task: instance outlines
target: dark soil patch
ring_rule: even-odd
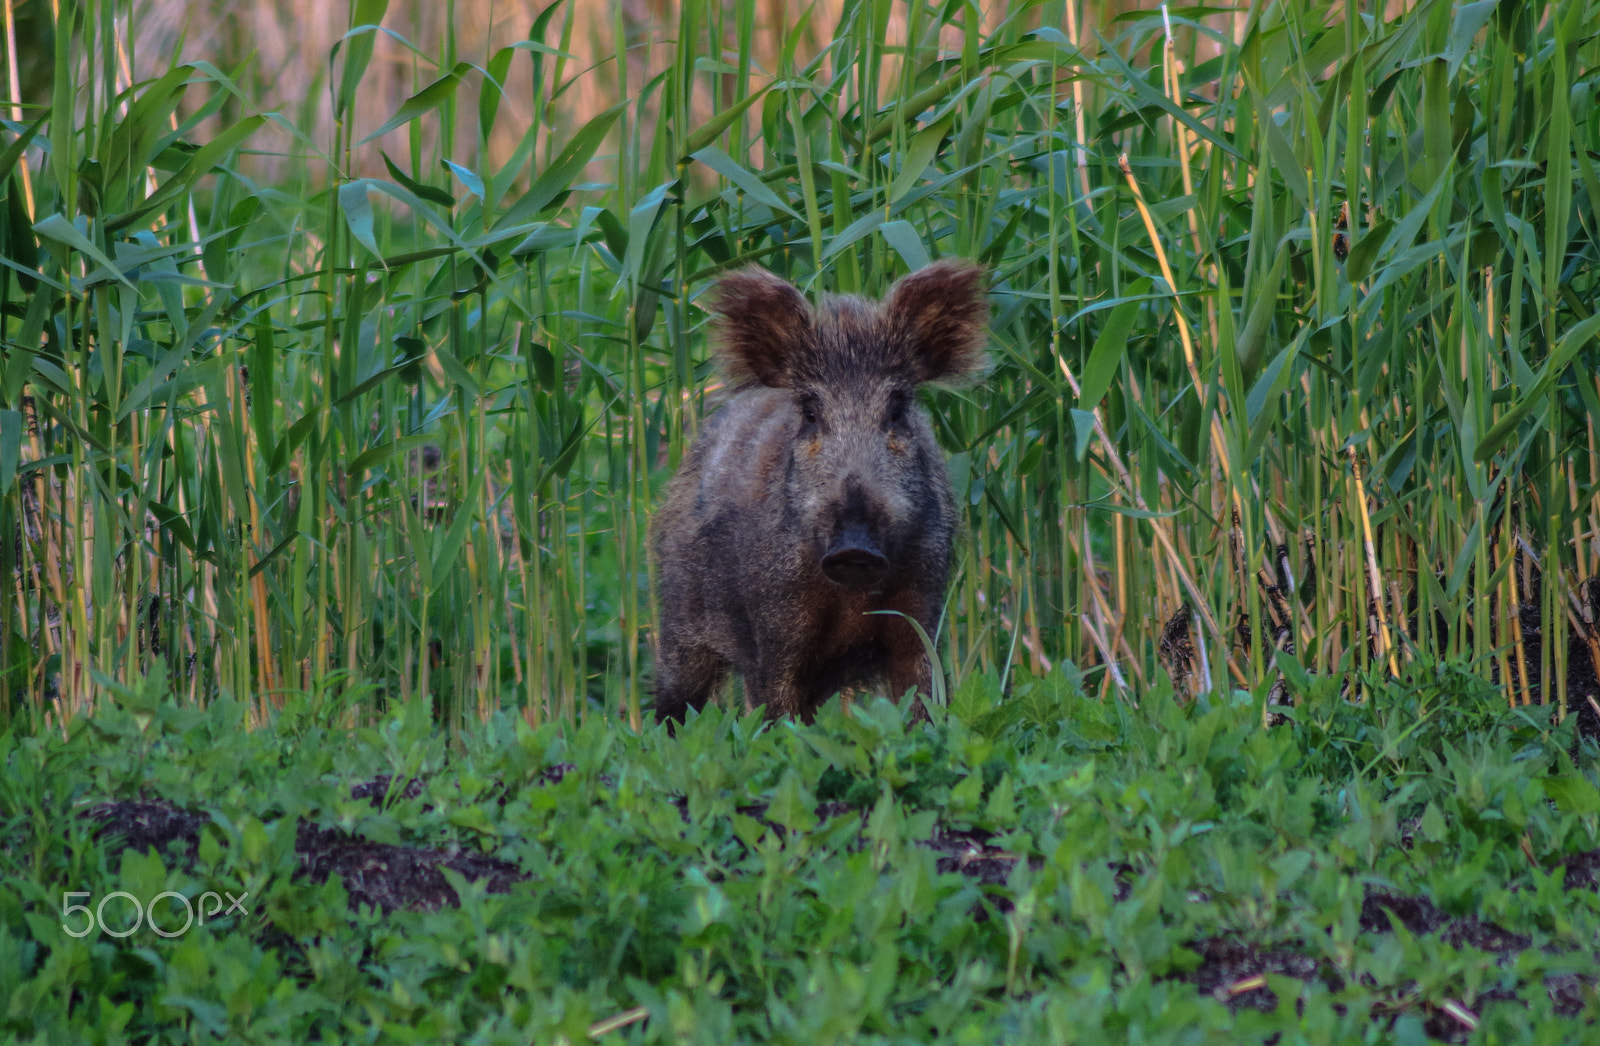
[[[1459,918],[1451,921],[1441,934],[1441,941],[1457,949],[1472,948],[1482,951],[1503,954],[1520,952],[1531,946],[1532,937],[1507,930],[1495,924],[1471,918]]]
[[[1564,887],[1569,890],[1583,889],[1600,890],[1600,849],[1567,855],[1561,862],[1565,866]]]
[[[376,843],[302,821],[297,827],[295,848],[301,869],[298,876],[317,884],[336,874],[341,875],[352,907],[368,905],[386,912],[397,910],[434,911],[461,903],[458,896],[445,879],[442,870],[453,869],[470,881],[485,880],[488,892],[508,892],[514,883],[529,877],[512,863],[470,852]],[[177,853],[188,867],[197,859],[199,833],[210,817],[157,800],[102,802],[83,815],[101,823],[98,835],[112,841],[112,855],[132,846],[138,853],[153,848],[159,853]],[[380,803],[387,790],[386,782],[375,798]]]
[[[1269,1012],[1277,1007],[1276,995],[1266,986],[1265,975],[1276,974],[1308,982],[1319,973],[1319,965],[1315,959],[1287,948],[1258,948],[1237,937],[1213,936],[1191,943],[1190,949],[1200,956],[1200,964],[1189,977],[1199,990],[1236,1011],[1247,1007]]]
[[[1201,958],[1197,968],[1177,976],[1235,1011],[1248,1007],[1271,1013],[1279,1001],[1265,980],[1271,973],[1307,982],[1317,978],[1337,991],[1343,983],[1331,967],[1295,946],[1259,947],[1238,936],[1221,935],[1199,939],[1188,946]],[[1396,924],[1418,937],[1437,934],[1438,941],[1457,949],[1472,949],[1497,954],[1503,963],[1532,945],[1532,938],[1472,917],[1450,918],[1428,898],[1374,890],[1364,897],[1359,926],[1364,933],[1379,934],[1393,932]],[[1390,1022],[1402,1012],[1415,1006],[1425,1009],[1423,1027],[1430,1039],[1454,1044],[1468,1042],[1486,1004],[1522,1001],[1515,992],[1494,987],[1478,995],[1471,1010],[1453,1001],[1439,1003],[1417,1000],[1374,1011],[1373,1018]],[[1584,1011],[1596,980],[1573,974],[1548,975],[1544,985],[1557,1013],[1569,1017]]]
[[[1392,926],[1390,916],[1413,935],[1424,935],[1434,932],[1446,923],[1448,918],[1424,897],[1411,897],[1383,892],[1369,892],[1363,900],[1360,924],[1361,930],[1371,933],[1391,932]]]
[[[1412,934],[1420,936],[1440,931],[1440,940],[1456,949],[1471,948],[1487,952],[1506,953],[1520,952],[1532,944],[1531,937],[1507,930],[1495,924],[1468,917],[1450,918],[1425,897],[1411,897],[1378,891],[1367,893],[1363,903],[1360,924],[1363,931],[1375,933],[1388,932],[1391,928],[1390,915]]]
[[[989,845],[990,833],[979,830],[956,830],[937,826],[933,836],[923,844],[940,854],[936,862],[938,871],[946,873],[958,872],[984,885],[1004,886],[1019,860],[1019,856]],[[1009,910],[1011,904],[1006,900],[1001,910]]]
[[[528,876],[511,863],[479,854],[375,843],[355,838],[343,832],[300,822],[296,836],[296,853],[302,869],[301,875],[317,884],[336,874],[341,876],[352,906],[368,905],[386,912],[397,910],[433,911],[459,905],[460,898],[443,877],[442,868],[457,870],[468,881],[485,880],[488,893],[503,893]]]
[[[1565,1016],[1574,1016],[1583,1011],[1595,991],[1596,981],[1594,977],[1583,977],[1576,974],[1557,974],[1547,977],[1546,988],[1556,1013]]]
[[[380,774],[368,781],[357,783],[351,787],[351,797],[355,799],[366,799],[376,809],[381,809],[386,801],[398,801],[417,798],[423,794],[427,784],[422,778],[414,777],[408,778],[390,796],[390,790],[394,785],[394,775]],[[501,782],[495,780],[487,790],[475,797],[476,802],[493,802],[503,808],[511,797],[511,791]],[[547,785],[559,783],[565,773],[575,768],[570,764],[558,764],[541,772],[535,783]],[[422,810],[432,811],[435,807],[430,803],[423,803]]]
[[[351,789],[351,797],[355,799],[367,799],[374,808],[381,808],[385,800],[390,797],[390,790],[393,785],[393,776],[385,774],[376,777],[369,781],[356,784]],[[416,798],[421,795],[425,786],[421,779],[413,777],[406,780],[393,796],[395,800]]]
[[[192,865],[197,856],[200,829],[211,820],[208,815],[185,810],[162,800],[126,800],[100,803],[86,810],[81,816],[100,823],[96,836],[107,841],[113,854],[130,848],[139,854],[153,848],[159,853],[176,852],[186,864]],[[174,843],[180,844],[173,850],[167,849]]]
[[[559,784],[569,772],[576,770],[576,765],[568,763],[558,763],[544,769],[539,775],[539,783],[547,785]],[[603,783],[609,783],[610,779],[602,774],[601,779]]]

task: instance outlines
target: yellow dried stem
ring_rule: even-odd
[[[15,27],[14,0],[4,0],[4,14],[8,69],[8,84],[11,98],[10,117],[14,123],[21,125],[24,119],[21,101],[22,97]],[[30,169],[25,156],[20,158],[17,165],[20,169],[26,212],[31,223],[36,218],[35,206]]]
[[[1082,196],[1086,200],[1090,197],[1091,191],[1086,151],[1083,144],[1087,139],[1085,112],[1084,85],[1082,77],[1073,77],[1072,85],[1075,127],[1078,146],[1075,152]],[[1071,0],[1066,3],[1067,35],[1072,46],[1082,52],[1078,23],[1077,5]]]
[[[1509,592],[1509,602],[1507,610],[1509,616],[1515,663],[1516,688],[1512,692],[1512,704],[1532,705],[1532,696],[1527,667],[1527,656],[1521,620],[1521,600],[1517,579],[1517,569],[1519,558],[1516,537],[1511,540],[1511,559],[1509,568],[1506,572]],[[1506,678],[1506,683],[1511,684],[1511,678]]]
[[[1115,469],[1116,477],[1107,477],[1115,484],[1120,482],[1122,491],[1140,511],[1150,513],[1149,520],[1171,568],[1187,593],[1192,605],[1210,633],[1220,639],[1222,632],[1200,590],[1184,565],[1186,561],[1178,552],[1165,519],[1154,514],[1138,489],[1109,436],[1104,423],[1102,410],[1097,404],[1093,410],[1095,435],[1108,463]],[[1058,356],[1058,364],[1075,395],[1081,395],[1081,388],[1065,359]],[[1227,666],[1236,679],[1243,682],[1245,677],[1229,652]]]
[[[1355,494],[1360,513],[1370,596],[1378,622],[1377,637],[1380,651],[1387,660],[1391,674],[1399,676],[1398,657],[1390,638],[1385,608],[1385,596],[1365,491],[1360,460],[1353,442],[1348,449],[1354,475]]]

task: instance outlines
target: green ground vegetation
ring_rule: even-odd
[[[1594,376],[1598,6],[1428,3],[1371,10],[1312,3],[1126,11],[1094,5],[844,2],[782,24],[757,3],[682,3],[665,22],[611,27],[609,52],[583,37],[573,4],[544,8],[519,43],[477,56],[405,35],[404,10],[364,0],[298,108],[260,109],[245,58],[175,64],[128,84],[126,4],[64,2],[50,81],[10,107],[0,159],[0,339],[0,719],[61,724],[162,657],[193,701],[230,695],[267,716],[288,691],[364,687],[366,713],[426,693],[456,725],[510,705],[536,723],[606,709],[637,723],[648,692],[651,609],[643,537],[654,495],[709,406],[702,295],[726,267],[758,261],[815,290],[879,292],[898,274],[945,254],[979,259],[993,272],[993,372],[980,388],[931,398],[968,518],[940,647],[952,677],[1070,663],[1094,671],[1093,693],[1123,700],[1171,672],[1191,691],[1464,656],[1524,703],[1587,704],[1568,684],[1594,649],[1597,382]],[[412,93],[377,104],[362,91],[376,56],[411,63]],[[517,76],[534,117],[519,130],[500,123]]]
[[[1070,676],[1022,677],[1004,700],[993,676],[974,675],[930,725],[909,726],[886,700],[826,709],[812,727],[710,710],[673,739],[657,726],[637,735],[600,719],[535,727],[505,711],[448,744],[421,702],[357,730],[339,726],[345,711],[292,697],[269,728],[239,731],[243,707],[225,699],[202,711],[170,697],[160,678],[129,691],[71,736],[0,736],[5,841],[0,861],[0,1033],[24,1042],[732,1042],[1553,1043],[1582,1041],[1600,1012],[1593,972],[1600,967],[1600,790],[1574,767],[1546,706],[1507,714],[1502,694],[1467,672],[1434,665],[1393,683],[1374,677],[1372,701],[1263,731],[1261,700],[1096,702]],[[460,903],[420,912],[370,903],[404,864],[390,847],[502,861],[518,880],[496,886],[445,870]],[[345,833],[369,848],[358,871],[317,880],[304,825]],[[175,843],[137,849],[119,834],[150,825],[154,800],[199,815]],[[169,933],[186,917],[169,889],[197,906],[208,891],[244,905],[167,939],[135,921],[135,900]],[[99,803],[105,796],[125,801],[116,818]]]

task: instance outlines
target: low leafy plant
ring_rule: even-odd
[[[60,735],[0,738],[7,844],[0,852],[0,1025],[15,1038],[301,1041],[355,1032],[379,1043],[454,1038],[597,1041],[1080,1041],[1138,1034],[1153,1041],[1351,1041],[1381,1039],[1577,1041],[1600,1019],[1594,948],[1600,923],[1600,788],[1568,757],[1569,733],[1488,700],[1471,730],[1395,733],[1421,702],[1471,706],[1476,677],[1440,664],[1408,680],[1374,681],[1366,701],[1342,700],[1333,722],[1261,729],[1261,701],[1245,693],[1192,704],[1152,694],[1137,715],[1083,695],[1072,672],[1016,677],[1010,702],[1053,710],[1048,728],[1026,714],[1001,721],[999,688],[970,681],[925,725],[881,698],[828,708],[810,726],[708,708],[672,736],[599,721],[538,727],[501,713],[449,744],[416,702],[365,728],[309,727],[301,710],[245,731],[246,706],[224,700],[204,710],[135,695]],[[187,905],[208,917],[174,935]],[[213,913],[208,894],[244,909]]]

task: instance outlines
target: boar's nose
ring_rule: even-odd
[[[852,589],[871,589],[882,583],[888,573],[889,564],[868,525],[863,522],[851,521],[844,525],[821,561],[822,572],[833,583]]]

